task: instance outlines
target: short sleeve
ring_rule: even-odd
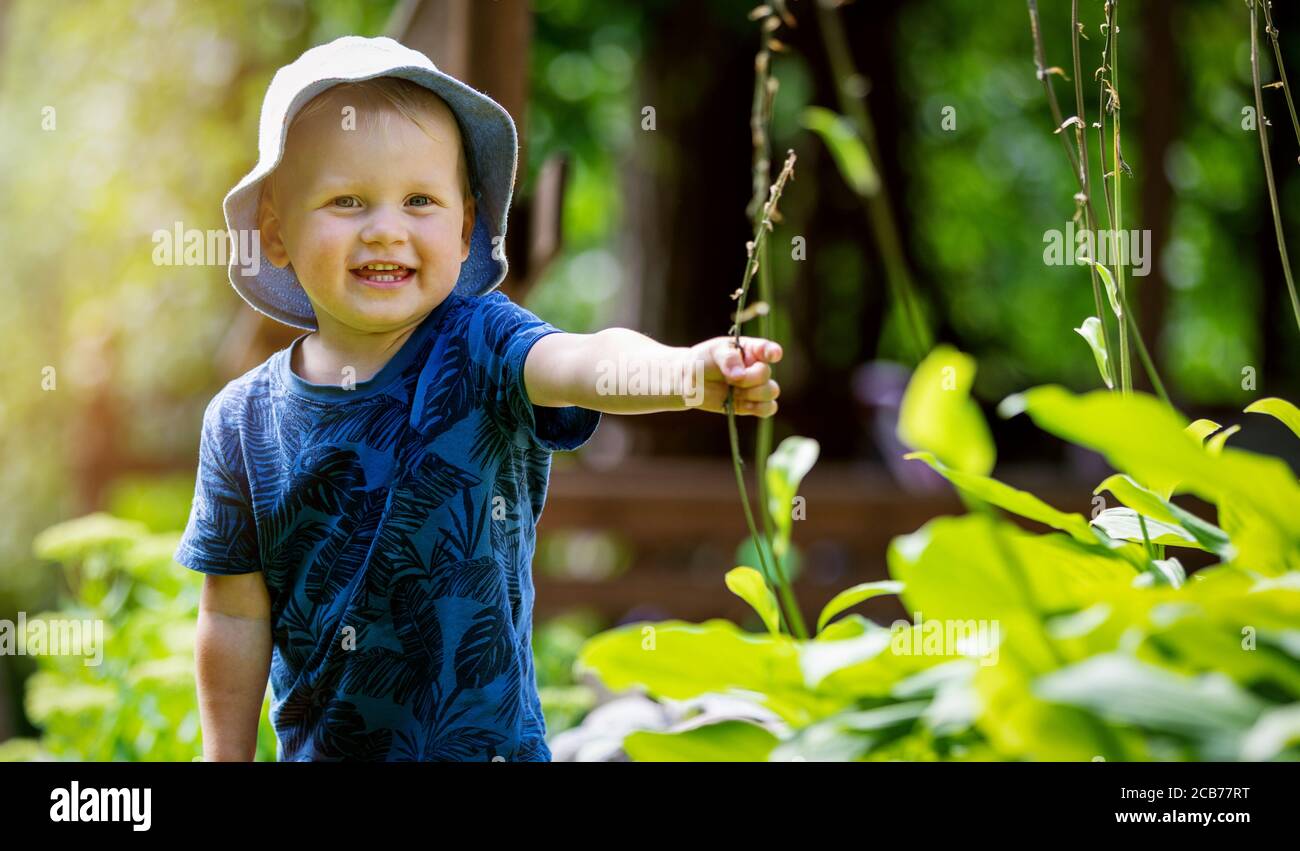
[[[475,319],[481,333],[470,334],[478,348],[474,355],[484,370],[519,445],[540,447],[552,451],[572,451],[587,443],[600,423],[601,412],[576,406],[548,407],[534,405],[527,394],[523,366],[533,345],[544,336],[562,331],[509,299],[503,293],[495,292],[478,298],[482,300]]]
[[[181,565],[203,573],[222,575],[251,573],[261,569],[250,495],[243,465],[237,424],[226,421],[222,414],[222,395],[218,394],[206,408],[201,433],[195,491],[187,524],[173,557]]]

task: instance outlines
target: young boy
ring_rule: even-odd
[[[275,74],[261,112],[259,164],[226,196],[225,211],[231,235],[258,229],[262,257],[232,257],[230,282],[255,309],[309,332],[221,390],[204,412],[196,496],[175,560],[206,574],[198,625],[196,660],[205,760],[252,760],[268,674],[279,760],[550,760],[531,653],[532,559],[553,451],[577,449],[592,436],[602,412],[628,414],[695,408],[719,413],[731,385],[738,413],[771,416],[779,390],[769,372],[782,350],[767,340],[719,337],[688,348],[672,348],[621,327],[586,335],[564,333],[494,291],[507,271],[502,245],[518,155],[514,124],[499,104],[437,70],[426,57],[389,39],[346,37],[308,51]],[[677,386],[610,386],[612,363],[686,379]]]

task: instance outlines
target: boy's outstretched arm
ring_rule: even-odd
[[[526,388],[532,403],[544,407],[578,406],[613,414],[634,414],[694,409],[723,413],[729,384],[735,388],[736,413],[766,417],[776,413],[779,385],[771,377],[771,364],[779,361],[783,353],[778,343],[760,338],[741,337],[739,351],[730,336],[715,337],[690,347],[669,347],[631,329],[611,328],[592,334],[550,333],[531,346],[524,368]]]

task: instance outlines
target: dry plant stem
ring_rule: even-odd
[[[771,54],[768,48],[767,22],[775,16],[769,15],[763,19],[762,45],[755,61],[755,83],[751,119],[751,130],[753,150],[753,195],[749,208],[752,225],[758,227],[770,185],[770,138],[768,130],[776,86],[771,80]],[[774,550],[771,522],[767,508],[766,459],[771,450],[772,434],[772,418],[762,418],[758,422],[755,451],[755,469],[760,519],[769,554],[780,571],[780,559]],[[768,245],[765,239],[760,246],[758,265],[759,300],[769,305],[769,312],[758,315],[759,337],[769,338],[771,333],[769,316],[774,306],[771,291],[768,263]]]
[[[917,363],[933,348],[933,338],[922,314],[914,283],[909,272],[887,190],[883,181],[875,194],[866,199],[868,219],[880,248],[895,309],[899,311],[904,333]],[[873,124],[862,100],[852,95],[846,88],[850,80],[861,80],[854,66],[842,25],[829,0],[815,0],[819,24],[826,46],[841,112],[848,117],[862,136],[869,155],[876,163],[880,162]]]
[[[771,79],[771,54],[768,47],[769,21],[776,17],[769,14],[762,21],[762,43],[755,61],[755,83],[751,115],[751,131],[753,150],[753,192],[749,212],[755,229],[759,228],[770,187],[770,137],[768,131],[777,84]],[[772,575],[786,581],[780,556],[775,551],[772,525],[768,509],[768,494],[766,482],[766,460],[771,451],[773,423],[769,416],[758,421],[755,445],[755,480],[763,540],[754,539],[756,550],[765,544],[775,570]],[[769,317],[773,303],[768,262],[768,243],[765,238],[757,246],[758,264],[759,300],[769,305],[769,311],[759,315],[759,336],[769,338],[771,333]],[[778,582],[776,590],[786,608],[797,605],[791,588],[789,595],[782,593],[782,583]],[[779,605],[778,613],[787,630],[791,631],[791,619]]]
[[[1271,0],[1263,0],[1262,8],[1265,18],[1266,28],[1273,46],[1274,55],[1297,141],[1300,144],[1300,119],[1298,119],[1289,83],[1287,79],[1280,49],[1278,30],[1274,27],[1271,16]]]
[[[775,573],[768,565],[765,541],[758,533],[743,476],[739,440],[735,422],[734,399],[734,388],[729,387],[725,405],[727,414],[733,467],[747,524],[765,575],[776,577],[778,584],[778,594],[787,611],[788,622],[798,639],[806,640],[808,635],[789,581],[777,565]],[[776,181],[769,189],[769,197],[762,209],[761,219],[756,227],[754,239],[747,245],[748,257],[741,286],[737,293],[736,320],[731,330],[735,347],[740,350],[741,317],[744,312],[747,295],[759,261],[760,250],[772,228],[772,218],[785,184],[791,179],[796,156],[791,149]]]
[[[1098,219],[1092,199],[1090,169],[1080,167],[1079,162],[1090,163],[1086,143],[1086,131],[1080,129],[1076,136],[1080,149],[1078,158],[1062,136],[1063,145],[1080,185],[1080,191],[1084,198],[1084,208],[1090,228],[1096,233]],[[1127,322],[1149,380],[1161,399],[1171,405],[1170,399],[1130,311],[1123,310],[1124,316],[1116,321]],[[1077,0],[1076,0],[1072,25],[1076,99],[1080,119],[1087,123],[1083,107],[1078,42]],[[1041,31],[1036,0],[1028,0],[1028,5],[1037,64],[1040,69],[1045,69],[1045,56],[1042,44]],[[1107,351],[1115,352],[1109,335],[1106,317],[1109,312],[1103,307],[1096,268],[1090,265],[1098,318],[1101,322]],[[1039,76],[1043,82],[1056,127],[1060,127],[1064,120],[1051,85],[1050,75],[1043,73]],[[1104,147],[1102,147],[1102,163],[1104,172]],[[1103,186],[1107,185],[1103,176]]]
[[[1075,169],[1080,183],[1080,191],[1083,197],[1086,222],[1091,233],[1095,234],[1097,227],[1095,212],[1092,206],[1092,189],[1089,152],[1087,147],[1086,114],[1083,100],[1079,40],[1078,0],[1073,0],[1071,21],[1072,53],[1077,116],[1083,124],[1076,128],[1076,138],[1080,148],[1078,161],[1080,165]],[[1114,351],[1104,310],[1099,275],[1095,266],[1089,264],[1089,268],[1098,319],[1101,323],[1104,344],[1108,353]],[[1043,64],[1041,56],[1042,48],[1041,39],[1037,31],[1036,0],[1030,0],[1031,16],[1034,20],[1035,40],[1040,55],[1039,66]],[[1047,89],[1051,90],[1051,82],[1046,80]],[[1059,116],[1059,107],[1053,113]],[[1159,379],[1154,377],[1153,383],[1158,383]]]
[[[1114,105],[1112,128],[1114,176],[1114,207],[1115,235],[1117,239],[1123,232],[1122,189],[1121,185],[1123,165],[1120,143],[1121,135],[1121,106],[1117,89],[1118,78],[1117,67],[1117,55],[1118,29],[1116,25],[1118,0],[1108,0],[1108,27],[1111,53],[1110,60],[1110,86]],[[1132,393],[1132,376],[1129,349],[1128,323],[1121,321],[1119,331],[1121,392],[1126,395]],[[1121,307],[1125,315],[1129,315],[1123,257],[1115,261],[1116,277]]]
[[[1286,246],[1277,194],[1268,145],[1262,98],[1262,91],[1258,60],[1258,25],[1257,10],[1258,0],[1250,3],[1251,45],[1251,63],[1256,105],[1256,125],[1260,142],[1268,191],[1275,227],[1276,236],[1283,269],[1298,329],[1300,327],[1300,304]]]

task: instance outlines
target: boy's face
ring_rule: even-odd
[[[264,254],[279,268],[290,263],[315,308],[319,328],[370,333],[399,330],[423,318],[450,294],[469,251],[475,213],[474,199],[464,196],[458,169],[461,147],[458,127],[451,111],[439,100],[438,109],[422,118],[428,133],[385,102],[362,103],[334,90],[321,95],[330,102],[292,127],[283,159],[264,189],[259,221]],[[383,272],[362,272],[362,265],[377,262],[397,263],[406,269]],[[353,129],[344,129],[344,106],[356,107]],[[363,115],[363,110],[383,110],[389,114]]]

